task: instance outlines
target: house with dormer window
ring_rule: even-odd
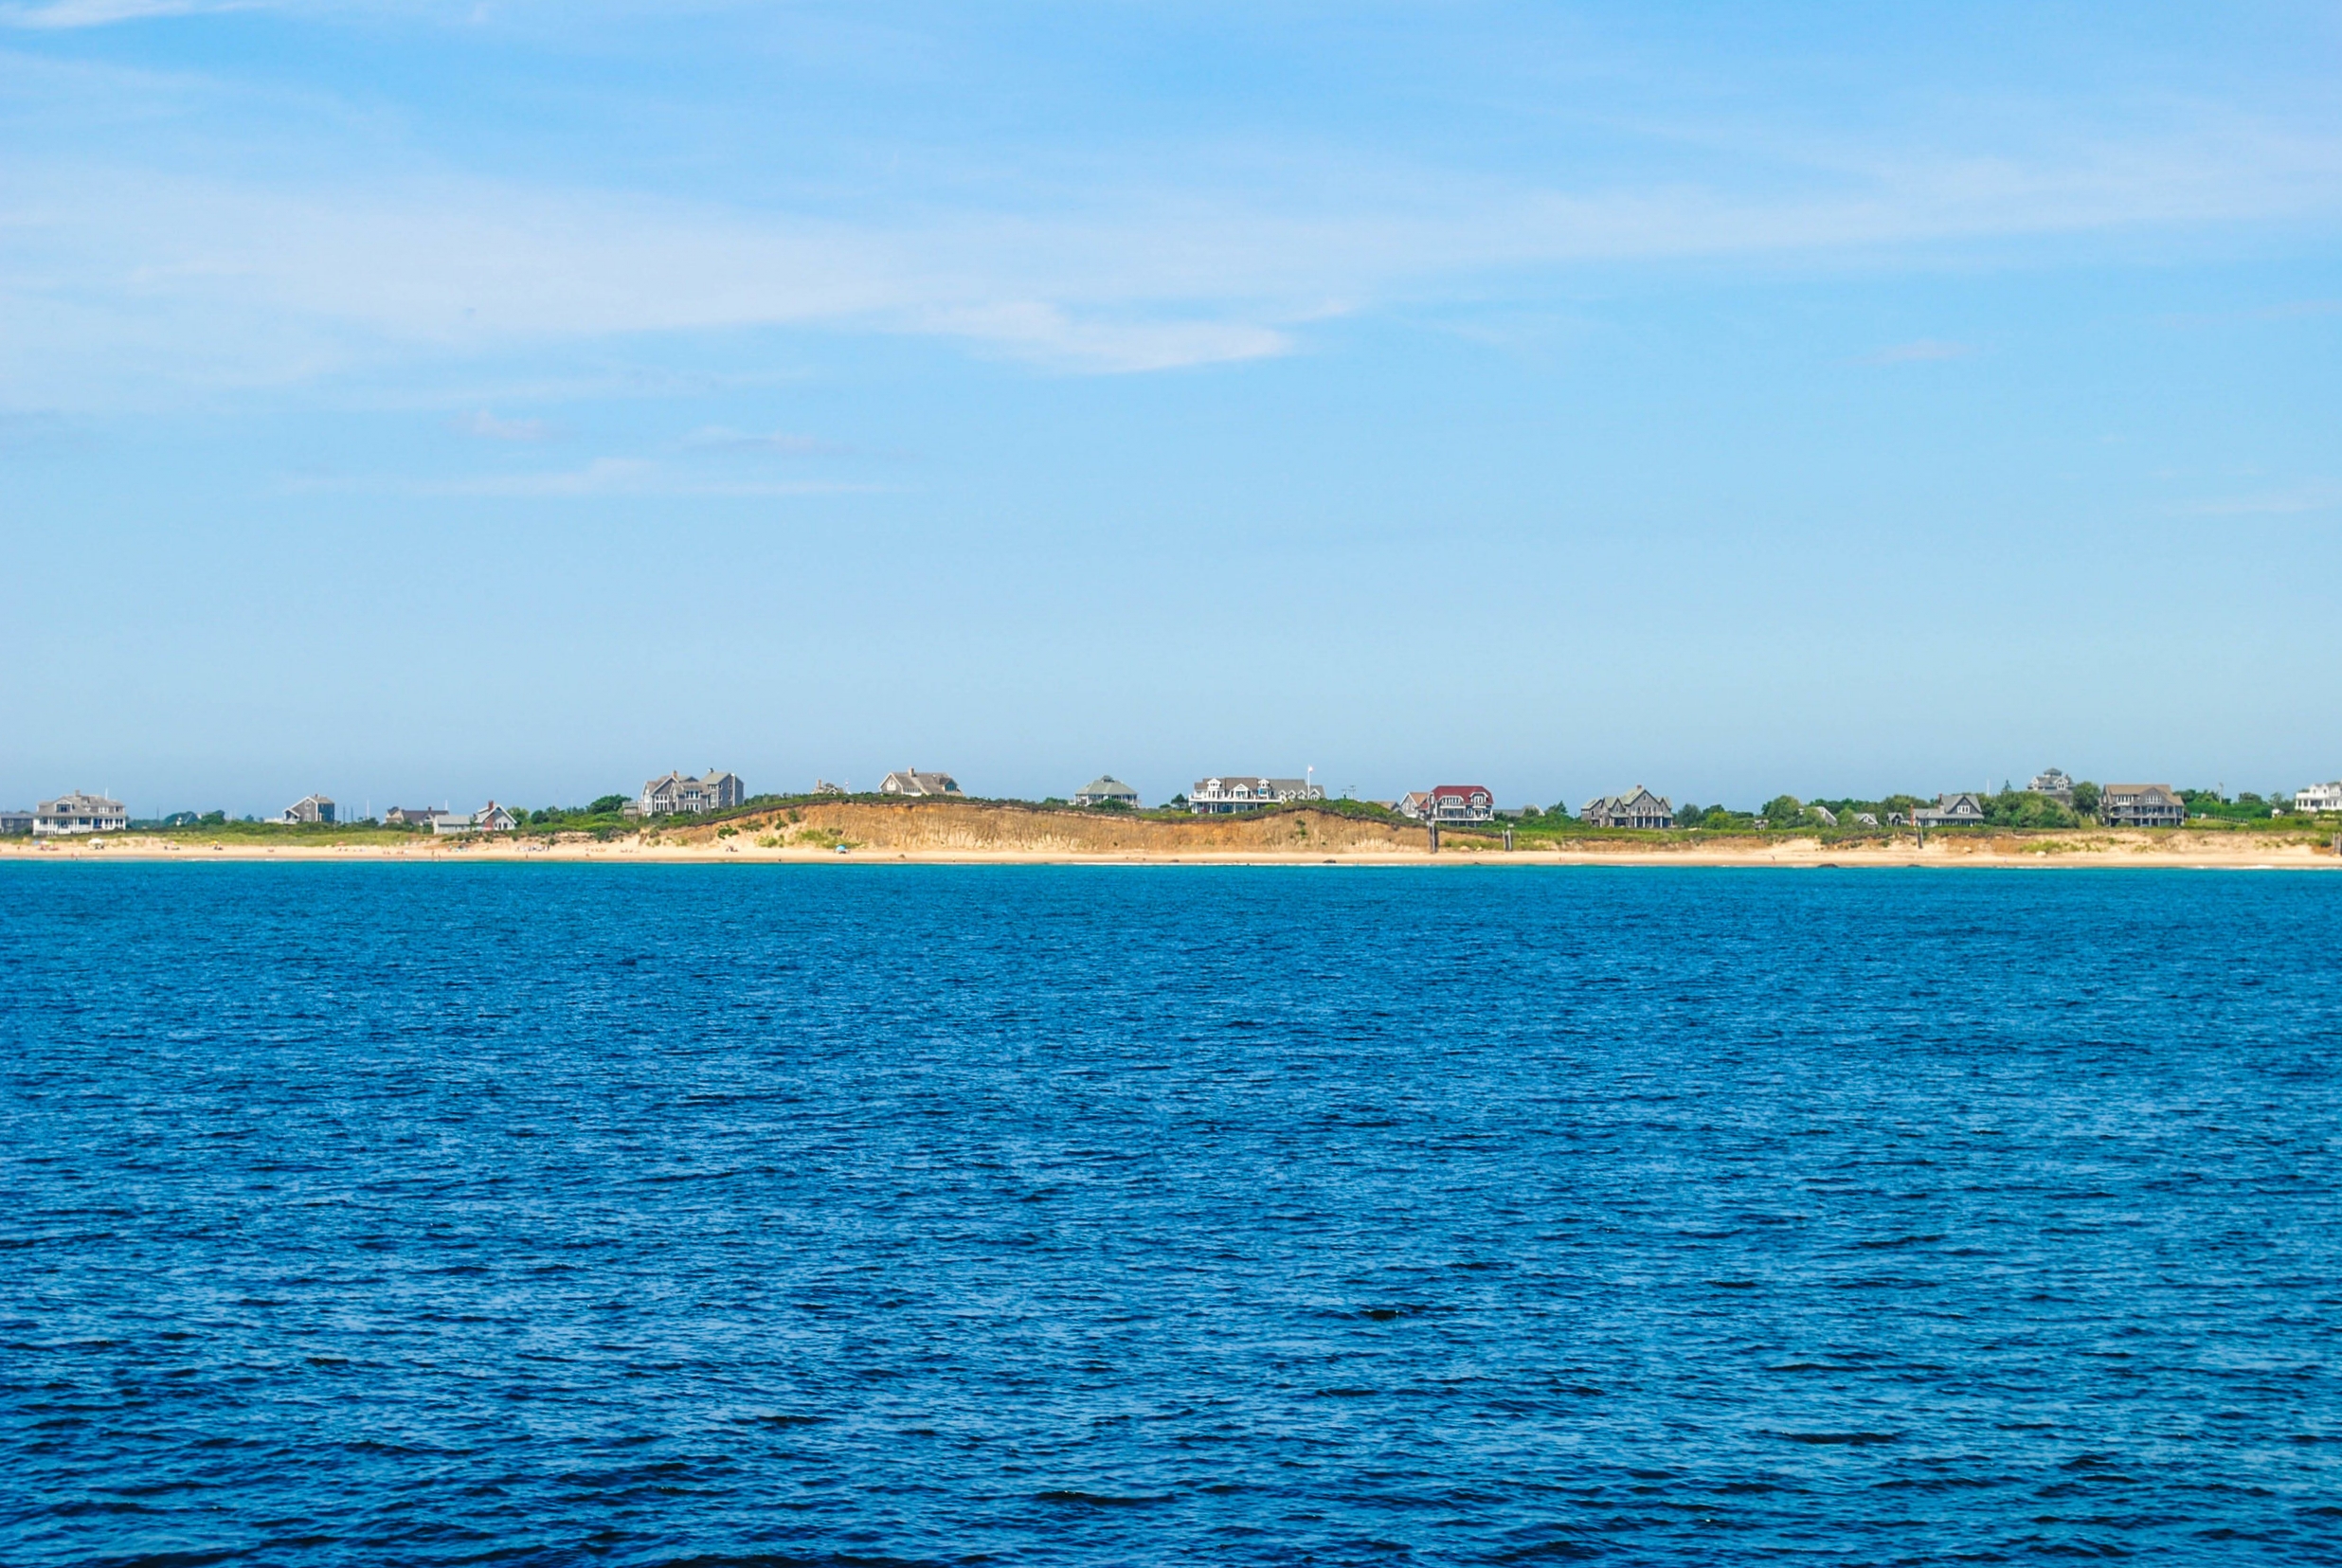
[[[1587,802],[1580,809],[1580,819],[1586,825],[1608,828],[1667,829],[1674,827],[1673,809],[1669,799],[1657,796],[1641,784],[1625,794],[1602,797]]]
[[[1306,779],[1225,775],[1198,780],[1189,791],[1189,809],[1196,814],[1223,814],[1260,809],[1283,803],[1324,799],[1324,789]]]

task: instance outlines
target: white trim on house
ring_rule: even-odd
[[[1072,803],[1078,806],[1090,806],[1108,802],[1114,802],[1135,808],[1142,804],[1139,793],[1132,787],[1110,775],[1102,775],[1072,797]]]
[[[1189,793],[1189,810],[1196,814],[1223,814],[1258,809],[1296,801],[1324,800],[1325,790],[1305,778],[1273,778],[1266,776],[1221,775],[1197,781]]]
[[[1422,793],[1419,809],[1426,820],[1441,823],[1477,823],[1490,821],[1495,814],[1492,791],[1486,786],[1474,784],[1443,784]]]
[[[281,814],[279,821],[287,825],[313,824],[333,824],[335,820],[336,806],[333,800],[320,794],[312,794],[296,802]]]
[[[1657,796],[1638,784],[1632,790],[1620,795],[1600,797],[1586,802],[1580,809],[1580,820],[1590,826],[1615,828],[1666,829],[1674,827],[1673,808],[1668,799]]]
[[[1983,824],[1988,817],[1981,797],[1975,792],[1939,794],[1935,807],[1918,807],[1910,814],[1913,825],[1922,827],[1941,827]]]
[[[124,830],[129,824],[125,806],[118,801],[77,790],[50,801],[42,802],[37,805],[31,831],[37,837],[68,836]]]
[[[2294,809],[2305,813],[2342,813],[2342,780],[2330,783],[2313,785],[2297,792],[2294,798]]]
[[[512,811],[492,801],[478,811],[468,816],[451,813],[436,813],[431,819],[431,825],[436,836],[464,835],[482,832],[511,832],[518,825],[518,817]]]
[[[676,771],[646,782],[637,802],[633,815],[653,817],[703,812],[736,807],[746,800],[745,784],[737,774],[712,770],[704,777],[695,779]]]
[[[924,772],[912,767],[888,773],[879,785],[879,793],[909,798],[964,798],[964,792],[951,775],[940,772]]]
[[[2186,805],[2171,787],[2157,784],[2111,784],[2101,787],[2098,810],[2099,822],[2106,826],[2145,827],[2179,827],[2186,822]]]

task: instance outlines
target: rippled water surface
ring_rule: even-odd
[[[1,865],[0,1561],[341,1564],[780,1562],[2025,1562],[2099,1555],[2171,1564],[2342,1560],[2340,878],[2296,874],[1108,868],[47,865]]]

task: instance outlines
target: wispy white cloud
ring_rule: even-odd
[[[2291,516],[2329,512],[2342,507],[2342,482],[2314,481],[2282,490],[2201,501],[2173,508],[2176,514],[2204,517]]]
[[[543,421],[532,419],[502,419],[483,407],[450,422],[451,427],[461,433],[486,440],[508,442],[533,442],[545,441],[552,434],[551,426]]]
[[[57,30],[91,27],[154,18],[257,9],[261,0],[52,0],[46,4],[0,6],[0,25],[26,29]]]
[[[639,458],[602,457],[575,468],[425,478],[416,477],[309,472],[286,476],[278,487],[288,494],[388,494],[442,497],[538,498],[652,497],[774,498],[884,492],[896,487],[870,483],[813,480],[766,481],[727,479]]]
[[[333,182],[186,171],[38,153],[0,163],[0,397],[61,404],[68,378],[291,381],[388,357],[475,357],[518,342],[794,326],[941,336],[1067,372],[1138,372],[1241,362],[1294,352],[1330,297],[1360,310],[1449,297],[1522,270],[1720,257],[1871,265],[1928,248],[2096,232],[2342,215],[2342,135],[2212,117],[2128,140],[2045,137],[2024,157],[1878,152],[1783,167],[1759,179],[1583,182],[1391,165],[1361,156],[1273,188],[1229,166],[1138,178],[1101,155],[1083,189],[963,188],[913,207],[813,213],[765,201],[722,203],[435,172]],[[1881,351],[1882,365],[1955,357],[1966,346],[1927,341]],[[155,0],[72,0],[84,15]]]
[[[651,460],[627,458],[599,458],[578,469],[473,477],[411,485],[416,493],[440,496],[492,497],[576,497],[634,496],[742,498],[802,496],[875,492],[884,487],[872,484],[830,481],[738,481],[678,472]]]
[[[1155,371],[1270,357],[1290,352],[1296,344],[1290,333],[1275,326],[1239,320],[1079,317],[1055,305],[1035,300],[1011,300],[915,313],[908,323],[912,329],[966,339],[1009,355],[1068,369],[1116,372]]]
[[[710,426],[689,433],[681,443],[687,447],[729,451],[754,452],[794,456],[840,455],[851,450],[841,444],[812,436],[783,431],[748,433],[723,426]]]
[[[1921,339],[1881,349],[1864,357],[1862,363],[1879,366],[1945,361],[1972,357],[1976,351],[1973,346],[1958,342],[1931,339]]]

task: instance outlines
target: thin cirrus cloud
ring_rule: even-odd
[[[286,494],[380,493],[443,497],[533,498],[661,497],[765,498],[874,493],[892,488],[870,483],[833,481],[745,481],[707,477],[645,459],[603,456],[578,467],[472,476],[432,481],[402,477],[307,473],[285,477],[279,485]]]
[[[2208,517],[2290,516],[2328,513],[2342,507],[2342,483],[2315,482],[2279,491],[2207,500],[2173,509],[2178,515]]]
[[[1882,349],[1863,357],[1862,363],[1880,366],[1948,361],[1971,357],[1977,351],[1973,345],[1938,339],[1921,339]]]
[[[682,445],[690,448],[797,456],[846,455],[851,449],[839,443],[808,435],[781,431],[759,433],[743,432],[725,426],[708,426],[694,431],[683,438]]]
[[[1524,270],[1689,259],[1811,257],[1873,267],[1927,248],[2166,225],[2331,218],[2342,211],[2342,136],[2210,116],[2124,140],[2045,137],[2024,157],[1879,153],[1834,161],[1808,152],[1762,179],[1627,181],[1392,167],[1364,154],[1325,160],[1299,194],[1240,166],[1142,179],[1100,162],[1086,190],[946,187],[912,209],[828,213],[441,171],[327,186],[49,155],[20,157],[0,168],[10,266],[0,274],[0,312],[23,326],[0,346],[0,387],[21,403],[63,403],[59,378],[102,374],[289,382],[418,347],[465,354],[521,341],[786,326],[935,336],[1061,371],[1145,373],[1293,353],[1334,299],[1349,310],[1438,299]],[[1927,339],[1880,351],[1880,365],[1960,357],[1968,346]],[[80,0],[89,19],[130,11]]]
[[[544,421],[532,419],[503,419],[482,407],[450,422],[451,427],[461,433],[480,439],[503,442],[530,443],[545,442],[552,435],[552,427]]]
[[[30,30],[63,30],[99,27],[141,20],[258,9],[257,0],[53,0],[51,4],[0,6],[0,25]]]
[[[648,460],[603,458],[572,470],[484,476],[412,486],[417,493],[446,496],[577,498],[610,496],[664,497],[766,498],[874,492],[882,487],[870,484],[828,481],[740,481],[714,479],[676,472]]]

